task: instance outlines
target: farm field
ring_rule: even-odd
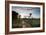
[[[34,17],[33,19],[25,19],[25,18],[19,20],[17,19],[14,24],[14,22],[12,23],[12,28],[30,28],[30,27],[40,27],[40,19],[35,19]],[[13,20],[14,21],[14,20]]]

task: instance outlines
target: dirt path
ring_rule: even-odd
[[[22,22],[22,26],[23,28],[30,27],[30,24],[26,22],[23,20]]]

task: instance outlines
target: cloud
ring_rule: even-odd
[[[24,18],[24,16],[29,16],[30,13],[32,13],[32,17],[35,18],[40,18],[40,8],[34,7],[26,7],[28,8],[24,7],[12,7],[12,10],[17,11],[15,12],[19,13],[20,16],[21,14],[21,18]]]

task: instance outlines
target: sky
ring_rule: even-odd
[[[38,7],[24,7],[12,6],[12,11],[15,11],[20,14],[18,15],[21,15],[21,18],[24,18],[26,16],[27,19],[29,15],[31,13],[32,13],[31,17],[36,18],[40,18],[40,8]]]

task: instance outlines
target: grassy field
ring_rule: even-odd
[[[27,19],[23,18],[23,19],[12,20],[12,28],[21,28],[25,27],[23,28],[35,27],[40,27],[40,19],[34,19],[36,18],[31,19]]]
[[[32,27],[40,27],[40,19],[33,19],[32,22]]]

